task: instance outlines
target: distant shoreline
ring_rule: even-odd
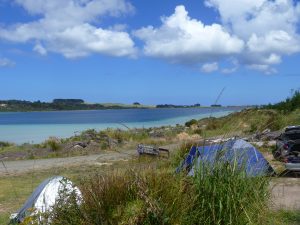
[[[139,109],[143,110],[144,109],[152,110],[167,109],[179,109],[198,108],[218,108],[222,109],[227,108],[248,108],[245,106],[227,106],[213,107],[209,106],[191,107],[160,107],[162,108],[157,107],[153,107],[149,106],[150,107],[129,107],[111,108],[93,109],[73,109],[49,110],[37,110],[19,111],[4,111],[0,109],[0,113],[17,113],[36,112],[61,112],[80,111],[91,111],[118,110],[124,110]]]
[[[140,104],[139,102],[135,102],[131,104],[115,103],[88,103],[81,99],[55,99],[51,102],[32,101],[20,100],[0,100],[0,112],[29,112],[60,111],[95,110],[121,109],[147,109],[182,108],[211,108],[246,107],[244,106],[223,106],[218,104],[214,104],[210,106],[204,106],[198,103],[191,105],[184,105],[166,104],[148,105]]]

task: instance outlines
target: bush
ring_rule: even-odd
[[[190,127],[193,125],[197,124],[199,122],[195,119],[193,119],[191,120],[186,122],[185,125],[185,126]]]
[[[52,137],[48,139],[45,143],[51,150],[51,151],[56,152],[59,150],[60,150],[61,147],[59,142],[56,138],[52,138]]]

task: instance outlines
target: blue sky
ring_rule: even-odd
[[[55,98],[81,98],[89,102],[114,102],[131,103],[136,101],[146,104],[159,104],[163,103],[182,104],[200,103],[204,105],[213,104],[222,87],[226,88],[220,100],[220,104],[229,105],[260,104],[280,101],[290,95],[292,89],[296,90],[300,88],[300,74],[299,70],[300,54],[300,40],[299,36],[300,6],[299,1],[285,0],[242,0],[238,2],[231,0],[183,1],[91,0],[0,0],[0,99],[18,99],[50,101]]]

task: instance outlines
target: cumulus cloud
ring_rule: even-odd
[[[68,58],[73,58],[86,56],[93,53],[97,53],[115,56],[133,56],[136,50],[133,42],[129,34],[123,30],[109,29],[105,29],[96,24],[101,24],[101,18],[104,16],[119,16],[125,14],[132,13],[134,10],[133,6],[125,0],[15,0],[15,2],[24,8],[30,14],[40,18],[32,22],[17,24],[7,27],[0,27],[0,38],[10,41],[22,43],[33,42],[37,43],[33,49],[44,56],[48,51],[62,54]]]
[[[185,7],[181,5],[176,7],[174,14],[168,17],[162,17],[162,24],[158,29],[151,26],[145,27],[135,31],[134,35],[145,42],[144,51],[146,55],[156,57],[168,59],[173,62],[186,63],[196,63],[216,60],[226,56],[238,53],[244,48],[244,42],[235,36],[229,34],[220,24],[205,25],[200,21],[189,17]]]
[[[12,61],[6,58],[0,58],[0,67],[11,67],[15,65],[15,62]]]
[[[218,70],[219,67],[217,62],[212,62],[214,63],[206,63],[202,65],[201,70],[202,72],[209,73],[213,72]]]
[[[299,33],[297,33],[297,26],[299,25],[300,13],[300,3],[296,3],[292,0],[244,0],[240,1],[226,0],[206,0],[205,3],[208,7],[213,7],[219,12],[223,26],[225,27],[240,38],[245,41],[246,45],[244,50],[239,57],[240,62],[244,64],[248,67],[269,73],[274,73],[275,69],[272,66],[281,62],[282,56],[289,55],[300,52],[300,40]]]
[[[147,26],[134,32],[134,35],[144,41],[144,53],[149,56],[167,59],[172,62],[197,64],[202,63],[208,63],[212,61],[219,61],[226,57],[233,57],[238,61],[240,65],[246,65],[246,67],[270,73],[274,72],[273,66],[277,64],[281,63],[283,56],[300,52],[300,40],[297,28],[299,24],[300,14],[300,3],[296,3],[292,0],[242,0],[238,1],[232,0],[206,0],[205,5],[210,8],[215,9],[220,16],[220,23],[205,24],[201,21],[189,17],[187,11],[184,6],[177,6],[174,13],[168,17],[162,17],[162,23],[160,27]],[[223,69],[224,73],[234,72],[237,68],[235,65],[232,69]]]

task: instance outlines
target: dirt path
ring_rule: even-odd
[[[272,201],[274,209],[296,210],[300,210],[300,178],[290,178],[284,177],[286,178],[278,178],[271,184],[272,192]]]
[[[128,160],[137,155],[136,150],[124,150],[120,151],[108,151],[104,153],[82,156],[59,158],[40,159],[34,160],[29,160],[9,161],[5,161],[4,164],[0,161],[0,176],[3,175],[22,174],[20,173],[29,172],[35,170],[43,169],[43,170],[52,168],[57,167],[64,167],[78,165],[92,165],[102,163],[107,163],[111,162],[116,161]],[[173,144],[162,147],[170,149],[170,151],[174,150],[178,145],[176,144]]]
[[[31,160],[9,161],[4,162],[5,166],[1,165],[0,170],[0,176],[6,174],[17,174],[27,172],[34,170],[45,169],[49,169],[55,167],[63,167],[68,166],[85,164],[86,165],[93,164],[97,162],[105,161],[109,161],[122,160],[131,158],[135,151],[131,150],[132,151],[124,151],[124,153],[112,152],[100,154],[81,156],[62,158],[55,158],[45,159]]]

